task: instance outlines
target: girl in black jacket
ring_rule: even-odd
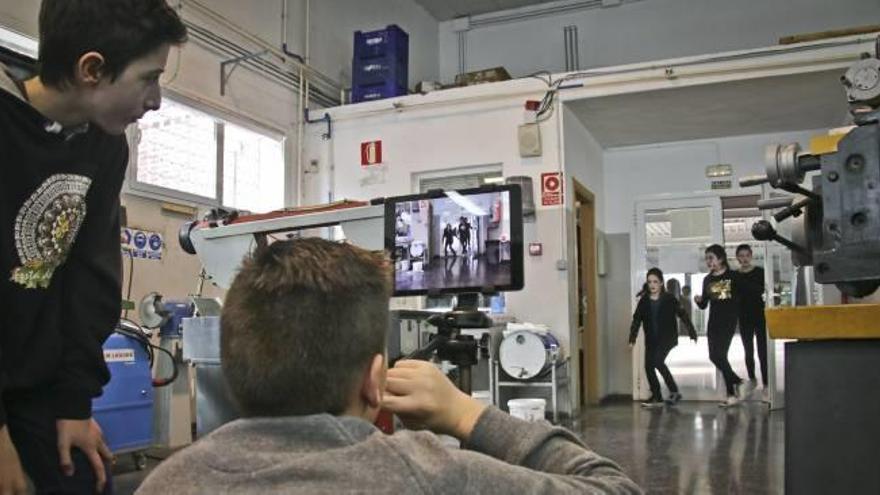
[[[648,407],[656,407],[664,405],[659,382],[655,370],[660,372],[670,392],[669,403],[674,404],[682,399],[672,375],[665,363],[665,358],[678,342],[678,330],[676,317],[681,319],[693,341],[697,342],[697,335],[689,316],[682,308],[677,298],[665,291],[662,270],[652,267],[647,274],[645,288],[638,294],[640,298],[633,316],[629,339],[630,347],[635,344],[639,329],[644,325],[645,341],[645,369],[652,393],[651,398],[642,405]]]

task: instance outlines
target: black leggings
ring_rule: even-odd
[[[740,333],[745,353],[745,358],[748,375],[751,380],[756,381],[754,353],[754,347],[755,337],[757,337],[757,351],[761,372],[763,385],[768,387],[767,352],[767,343],[766,324],[762,313],[761,317],[754,320],[740,319]]]
[[[662,399],[660,384],[655,371],[659,371],[670,393],[678,393],[678,388],[674,379],[669,369],[665,364],[665,358],[671,350],[659,345],[647,345],[645,351],[645,369],[653,399]]]
[[[708,331],[708,343],[710,360],[723,375],[728,396],[734,395],[736,385],[742,383],[742,379],[733,371],[728,359],[728,353],[735,331],[735,325],[728,328],[717,328],[710,325]]]

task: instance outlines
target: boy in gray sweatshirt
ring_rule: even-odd
[[[614,462],[589,451],[572,433],[544,422],[528,423],[484,405],[458,390],[433,364],[419,361],[402,361],[390,370],[386,368],[385,348],[391,280],[389,264],[384,256],[349,245],[314,239],[275,242],[246,259],[228,293],[222,316],[221,354],[224,374],[243,417],[222,427],[160,464],[138,489],[137,494],[358,493],[474,493],[485,494],[538,493],[642,493]],[[418,426],[431,431],[400,431],[388,436],[372,425],[382,407],[398,416],[410,427]],[[461,450],[442,445],[435,433],[451,435],[462,442]]]

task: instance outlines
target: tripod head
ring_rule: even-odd
[[[440,361],[447,361],[458,367],[457,387],[465,393],[470,394],[472,390],[471,377],[471,367],[478,362],[478,342],[472,335],[461,335],[461,328],[491,328],[492,320],[485,313],[478,311],[479,293],[465,293],[459,295],[456,306],[450,311],[432,316],[426,321],[438,329],[437,335],[426,345],[409,355],[408,359],[430,360],[435,354]]]

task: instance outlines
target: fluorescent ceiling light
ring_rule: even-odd
[[[481,208],[469,198],[461,195],[461,194],[455,191],[446,191],[445,194],[454,202],[462,208],[469,212],[470,214],[478,216],[485,216],[489,214]]]

